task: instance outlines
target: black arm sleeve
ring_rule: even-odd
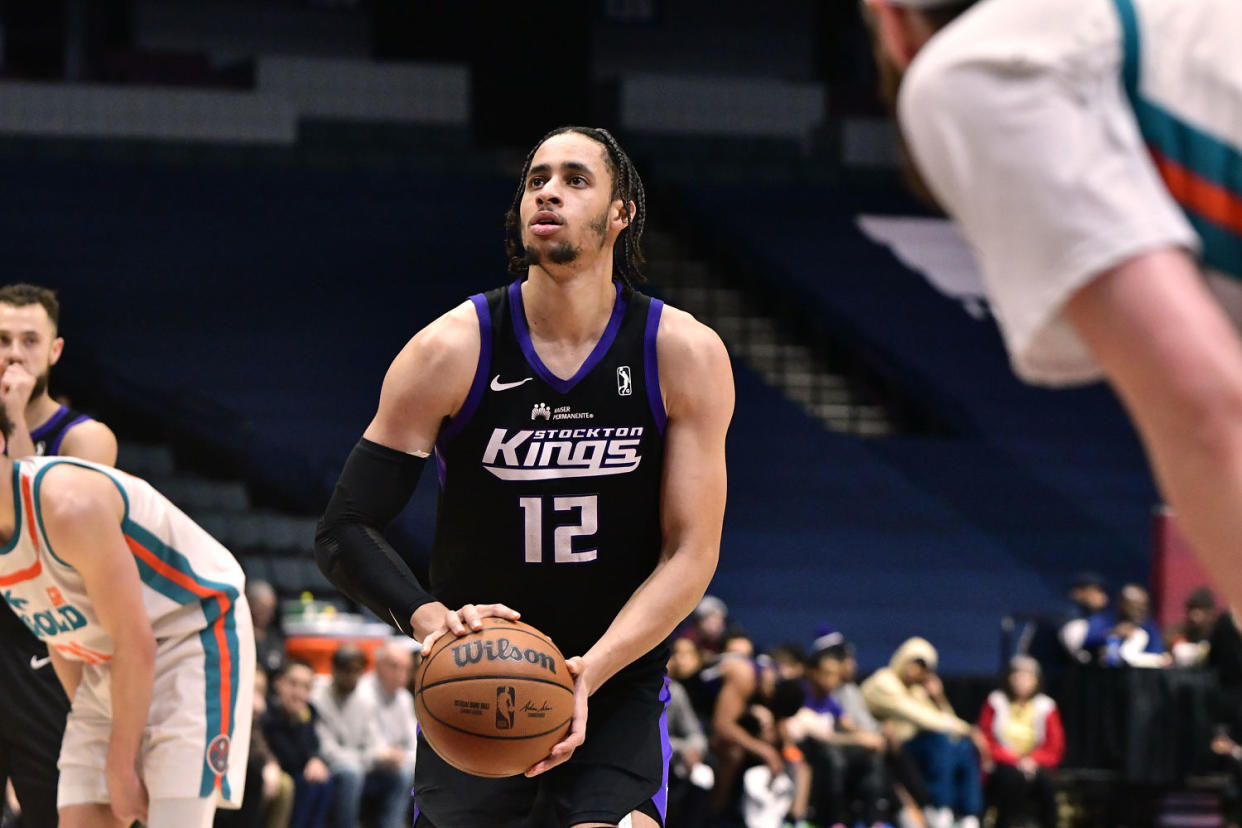
[[[407,504],[414,491],[426,459],[389,448],[362,438],[350,453],[325,512],[318,525],[315,541],[315,557],[320,570],[346,595],[370,609],[380,619],[393,624],[403,633],[410,634],[409,621],[412,612],[422,605],[435,600],[419,583],[409,568],[381,533]]]

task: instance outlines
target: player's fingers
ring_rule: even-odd
[[[495,617],[504,618],[510,620],[518,620],[520,617],[520,613],[505,605],[499,603],[495,603],[479,607],[480,615],[487,617]]]
[[[462,622],[472,630],[479,630],[482,626],[481,621],[480,608],[472,604],[467,604],[460,609],[459,613]]]
[[[580,675],[583,669],[583,662],[581,657],[577,656],[566,659],[566,666],[572,675],[576,677]]]
[[[464,607],[457,612],[449,611],[446,615],[446,625],[450,631],[459,636],[464,635],[469,631],[465,624],[465,614],[468,607]]]
[[[421,646],[423,653],[428,653],[434,644],[444,633],[444,631],[436,631],[427,635],[422,642]]]

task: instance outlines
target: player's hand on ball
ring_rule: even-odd
[[[422,642],[422,652],[429,652],[437,639],[448,631],[459,637],[482,628],[481,618],[494,617],[514,621],[520,619],[520,613],[502,604],[468,604],[455,611],[449,609],[442,604],[436,602],[423,605],[411,615],[411,624],[413,637]]]
[[[574,657],[565,660],[565,664],[574,678],[574,705],[572,722],[567,736],[551,748],[549,755],[526,771],[526,777],[533,777],[550,769],[568,760],[576,749],[584,742],[588,712],[588,699],[590,691],[585,675],[585,663],[581,657]]]
[[[106,777],[111,810],[116,817],[127,825],[135,821],[146,823],[149,801],[147,791],[135,768],[130,767],[122,770],[108,769]]]

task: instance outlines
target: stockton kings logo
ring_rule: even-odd
[[[589,477],[624,474],[636,470],[641,463],[640,445],[644,429],[640,426],[627,428],[576,428],[535,430],[531,429],[512,430],[498,427],[494,429],[482,456],[482,466],[499,479],[521,481]]]
[[[219,734],[211,740],[206,749],[205,758],[208,765],[217,776],[222,776],[227,773],[230,747],[230,737],[225,734]]]

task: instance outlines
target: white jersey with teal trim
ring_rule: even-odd
[[[42,482],[48,470],[64,463],[91,469],[111,479],[126,502],[121,528],[142,580],[143,603],[157,641],[211,630],[220,645],[229,648],[229,612],[244,590],[244,574],[231,553],[145,481],[112,468],[70,458],[25,458],[13,464],[15,530],[7,546],[0,550],[0,579],[5,600],[30,630],[67,659],[99,664],[110,659],[114,644],[100,623],[79,574],[59,557],[44,532],[40,499]]]
[[[982,0],[934,37],[916,57],[903,82],[898,105],[901,128],[920,171],[973,248],[1016,372],[1030,381],[1056,385],[1097,379],[1098,366],[1061,312],[1067,300],[1096,276],[1146,251],[1172,246],[1194,251],[1209,270],[1242,279],[1242,51],[1236,43],[1242,28],[1242,2],[1231,0]],[[1220,278],[1217,292],[1235,320],[1242,309],[1242,285]]]
[[[59,762],[58,807],[108,800],[106,761],[112,720],[111,663],[115,643],[101,624],[79,574],[59,556],[44,530],[40,500],[45,474],[56,465],[72,465],[103,474],[117,486],[126,507],[120,526],[142,582],[142,601],[157,643],[151,701],[139,759],[143,780],[152,799],[205,798],[237,807],[243,793],[251,722],[255,649],[242,569],[228,551],[145,481],[114,469],[70,457],[36,457],[13,462],[12,479],[15,522],[13,536],[0,552],[0,594],[26,626],[64,658],[82,663],[81,679],[72,701]]]

